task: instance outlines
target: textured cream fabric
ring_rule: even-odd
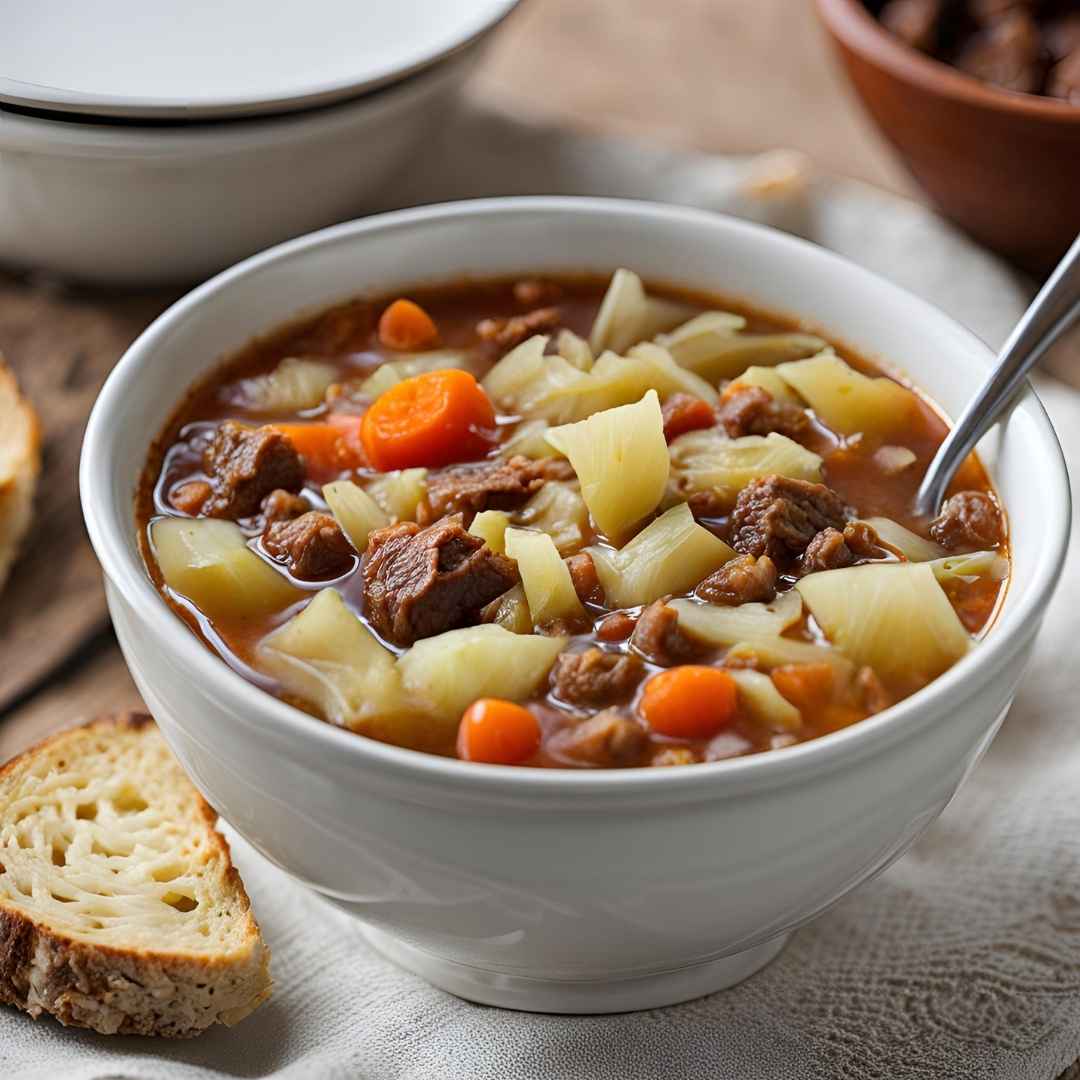
[[[999,737],[952,806],[903,860],[798,934],[774,964],[738,988],[684,1005],[644,1014],[579,1018],[519,1014],[463,1003],[394,968],[366,947],[350,918],[321,903],[237,841],[234,852],[274,956],[275,998],[242,1025],[181,1044],[97,1037],[0,1010],[0,1075],[9,1080],[140,1078],[278,1077],[293,1080],[357,1077],[367,1080],[796,1080],[1051,1080],[1080,1056],[1080,742],[1076,701],[1080,603],[1080,557],[1074,542],[1064,586],[1049,612],[1034,666]],[[992,341],[1000,341],[1024,304],[1024,293],[1008,272],[915,206],[848,183],[824,186],[816,205],[787,197],[766,207],[738,192],[746,163],[687,157],[526,128],[498,118],[471,113],[447,138],[454,151],[428,160],[450,162],[438,185],[397,188],[403,203],[503,191],[615,193],[729,207],[791,224],[932,299]],[[1039,388],[1063,438],[1074,475],[1080,466],[1080,398],[1053,382]]]

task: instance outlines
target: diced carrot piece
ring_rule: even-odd
[[[309,471],[322,475],[334,474],[344,469],[356,468],[365,463],[360,435],[363,417],[355,416],[334,416],[331,420],[323,422],[274,423],[270,426],[288,438],[304,458]]]
[[[383,312],[378,323],[378,339],[384,347],[400,351],[422,350],[436,344],[439,336],[436,324],[424,309],[409,299],[402,298],[394,301]]]
[[[458,733],[457,750],[460,758],[470,761],[509,765],[520,764],[535,754],[540,744],[541,734],[538,720],[527,708],[506,700],[493,698],[477,699],[463,714]]]
[[[685,393],[676,393],[664,403],[662,410],[665,440],[669,443],[682,434],[711,427],[716,423],[716,416],[713,407],[704,400]]]
[[[786,699],[802,711],[812,712],[823,708],[832,699],[834,687],[834,673],[830,665],[823,663],[783,665],[774,669],[771,674],[775,686]]]
[[[651,728],[660,734],[680,738],[708,738],[727,727],[734,718],[737,705],[736,683],[729,673],[721,669],[702,665],[685,665],[662,672],[645,683],[639,710]]]
[[[495,414],[490,400],[471,374],[457,369],[445,369],[422,374],[402,381],[380,395],[364,415],[361,434],[364,451],[372,466],[381,471],[420,466],[435,467],[481,456],[491,446],[490,431],[494,427]]]

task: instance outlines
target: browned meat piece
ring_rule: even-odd
[[[550,674],[550,684],[555,697],[568,704],[586,706],[610,705],[628,699],[644,676],[644,665],[636,655],[606,652],[594,647],[578,653],[565,652],[558,656]]]
[[[1004,526],[1000,512],[994,500],[986,493],[975,491],[962,491],[950,497],[945,503],[940,513],[930,525],[930,535],[935,541],[951,551],[991,549],[1001,543],[1004,536]]]
[[[1080,105],[1080,45],[1074,52],[1056,64],[1051,71],[1047,83],[1047,94],[1075,105]]]
[[[765,435],[775,432],[797,439],[807,431],[810,421],[805,410],[789,402],[777,401],[764,389],[754,385],[739,388],[724,399],[718,413],[718,419],[728,435],[733,438],[749,435]]]
[[[700,598],[714,604],[733,606],[752,602],[767,603],[775,598],[778,573],[775,563],[767,556],[756,558],[751,555],[743,555],[731,560],[700,583],[695,591]]]
[[[481,340],[493,344],[505,353],[533,335],[552,331],[561,324],[561,311],[556,307],[542,307],[521,315],[486,319],[477,324],[476,331]]]
[[[643,728],[633,720],[623,716],[616,709],[609,709],[574,725],[555,732],[548,741],[547,748],[552,755],[567,761],[599,767],[617,767],[637,764],[647,743],[647,736]]]
[[[524,307],[535,308],[545,305],[551,304],[561,296],[562,290],[557,283],[536,279],[525,279],[515,283],[513,287],[513,293],[515,301]]]
[[[880,22],[893,34],[912,47],[931,54],[937,46],[942,8],[942,0],[890,0],[880,12]]]
[[[298,517],[271,522],[263,533],[262,542],[265,550],[273,559],[287,564],[290,573],[298,579],[315,580],[338,577],[353,566],[354,550],[332,515],[318,511],[309,511]]]
[[[692,660],[700,654],[700,648],[679,629],[677,612],[662,600],[658,600],[647,606],[639,617],[631,638],[631,645],[648,660],[660,666],[671,666]]]
[[[401,645],[476,621],[482,608],[515,584],[519,578],[513,561],[487,547],[481,539],[466,532],[459,514],[423,528],[409,521],[370,534],[363,573],[366,615],[382,636]]]
[[[210,480],[212,494],[203,507],[203,515],[210,517],[238,519],[252,516],[258,512],[263,499],[276,489],[294,492],[301,490],[305,477],[303,463],[291,440],[269,426],[252,429],[233,421],[224,421],[204,453],[204,468]]]
[[[569,479],[575,474],[565,459],[543,459],[536,461],[518,455],[505,460],[496,459],[450,466],[429,472],[427,478],[427,495],[417,514],[420,524],[426,524],[450,513],[474,513],[486,509],[510,509],[520,505],[550,480]]]
[[[695,518],[720,518],[730,509],[730,503],[718,492],[714,490],[693,492],[686,500]]]
[[[853,553],[846,543],[843,532],[831,527],[817,533],[809,543],[799,561],[799,574],[806,575],[821,571],[843,568],[853,565],[856,561]]]
[[[1042,83],[1044,72],[1041,42],[1038,28],[1030,16],[1020,9],[1006,15],[972,37],[960,51],[955,61],[956,67],[979,79],[1014,92],[1037,93]]]
[[[732,544],[739,553],[757,556],[767,555],[777,563],[799,556],[818,532],[830,527],[842,530],[848,517],[848,509],[838,495],[826,486],[774,475],[770,475],[750,482],[739,494],[731,520]]]
[[[596,635],[601,640],[611,642],[624,640],[630,637],[636,625],[636,617],[625,611],[616,611],[604,618],[596,627]]]
[[[289,521],[306,513],[312,508],[303,496],[294,494],[283,489],[277,489],[267,496],[262,505],[263,518],[266,526],[274,522]]]
[[[864,666],[858,672],[855,679],[855,686],[862,701],[863,707],[872,715],[883,711],[893,704],[893,699],[872,667]]]
[[[863,561],[883,558],[888,552],[882,545],[873,527],[861,522],[849,522],[842,531],[830,527],[818,533],[811,541],[799,561],[798,570],[800,575],[851,566]]]
[[[577,594],[581,602],[602,600],[602,592],[594,561],[586,551],[574,555],[567,560],[567,566]]]
[[[704,400],[685,393],[678,392],[672,395],[662,406],[663,427],[665,439],[669,443],[679,436],[688,432],[712,427],[716,421],[716,415],[711,405]]]
[[[202,507],[211,494],[211,485],[204,480],[192,480],[181,484],[171,490],[169,494],[169,503],[179,512],[193,516],[198,515]]]

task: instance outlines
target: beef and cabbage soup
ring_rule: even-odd
[[[397,745],[472,761],[580,768],[681,765],[776,750],[855,724],[920,689],[965,655],[991,622],[1008,574],[1005,518],[978,460],[968,460],[938,518],[916,517],[913,496],[947,425],[918,392],[804,328],[706,296],[650,285],[621,269],[612,276],[475,281],[344,303],[250,344],[192,390],[149,455],[137,507],[147,567],[168,603],[209,648],[249,680],[324,721]]]

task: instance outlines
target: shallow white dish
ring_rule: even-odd
[[[215,118],[291,111],[351,98],[407,76],[442,59],[485,34],[517,5],[515,0],[312,0],[299,4],[268,4],[261,0],[219,0],[212,4],[148,4],[141,0],[58,0],[28,5],[18,0],[0,0],[5,32],[0,38],[0,102],[36,109],[133,118]]]
[[[787,934],[896,858],[942,810],[995,732],[1012,699],[1062,562],[1068,534],[1069,492],[1061,451],[1040,404],[1029,390],[984,454],[1011,516],[1015,568],[1003,610],[988,638],[943,677],[902,704],[846,730],[786,750],[708,765],[589,773],[470,765],[381,745],[321,723],[257,690],[204,649],[161,600],[144,571],[133,530],[132,495],[147,447],[187,385],[228,351],[287,316],[361,291],[456,275],[629,266],[650,277],[718,291],[809,320],[868,354],[889,359],[955,414],[992,360],[988,348],[942,313],[883,280],[811,244],[720,216],[650,204],[584,199],[507,199],[406,211],[330,229],[255,257],[201,287],[169,310],[133,345],[107,382],[88,426],[80,477],[86,524],[105,571],[114,623],[132,673],[173,748],[211,801],[265,855],[364,921],[375,945],[438,985],[478,1001],[540,1011],[599,1012],[659,1006],[731,985],[775,956]]]
[[[268,245],[360,213],[390,177],[412,158],[423,164],[424,143],[457,103],[461,87],[482,53],[481,43],[407,80],[347,103],[282,116],[175,126],[82,123],[0,111],[0,263],[37,269],[96,284],[148,285],[198,280]]]

